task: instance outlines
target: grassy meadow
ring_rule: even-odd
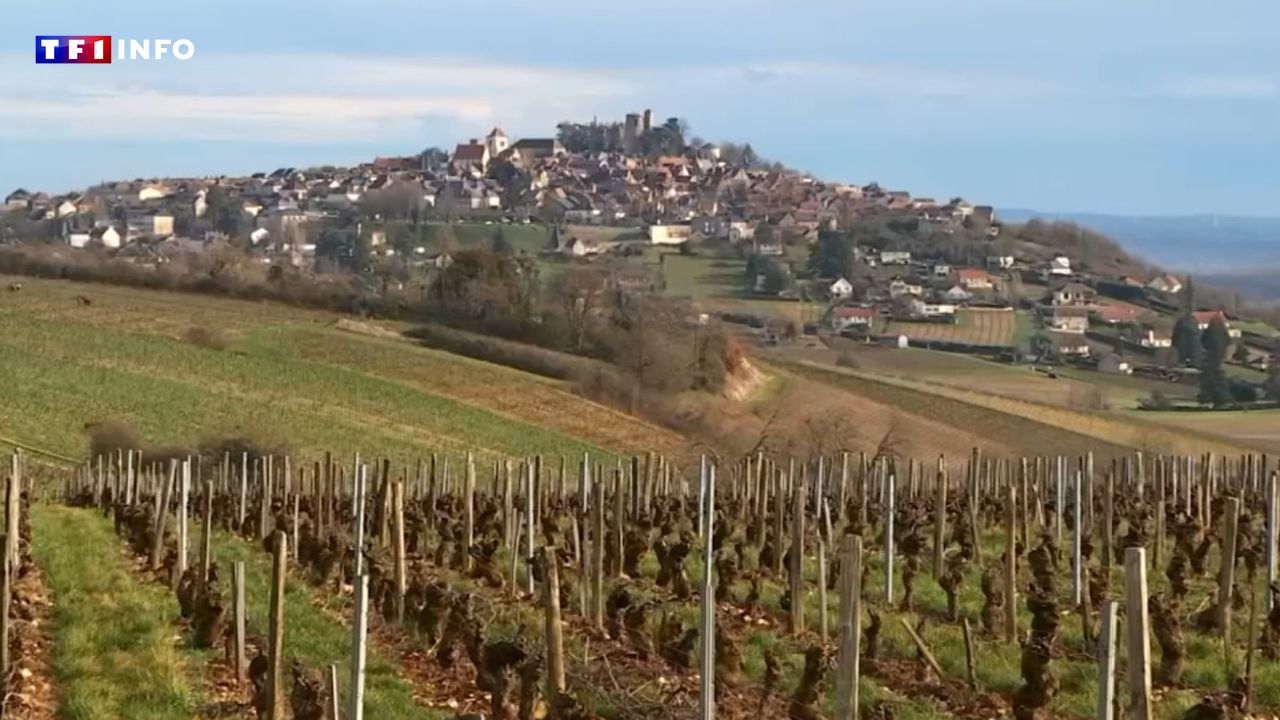
[[[678,440],[672,434],[571,394],[562,384],[518,371],[425,348],[410,342],[343,331],[334,327],[335,316],[269,304],[123,288],[23,279],[23,291],[0,295],[0,365],[6,377],[0,388],[0,435],[75,457],[84,453],[86,424],[108,419],[124,420],[155,444],[183,445],[216,436],[249,435],[304,456],[328,450],[382,455],[405,461],[433,452],[459,453],[470,449],[489,459],[500,456],[605,454],[671,446]],[[192,327],[201,327],[227,340],[222,350],[183,340]],[[92,298],[90,307],[75,303],[77,293]]]

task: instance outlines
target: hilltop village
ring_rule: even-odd
[[[574,267],[591,268],[611,290],[693,297],[706,311],[743,327],[748,339],[764,347],[819,333],[851,341],[962,352],[1015,361],[1058,363],[1177,382],[1199,375],[1203,334],[1226,337],[1222,361],[1254,388],[1262,388],[1276,351],[1273,327],[1243,319],[1239,307],[1195,295],[1187,279],[1147,267],[1101,236],[1071,225],[1039,222],[1006,226],[992,207],[963,199],[919,197],[904,189],[823,180],[764,159],[749,145],[709,142],[693,136],[679,117],[658,122],[649,109],[612,122],[562,123],[548,136],[512,138],[501,127],[454,145],[345,167],[277,168],[242,176],[118,180],[59,195],[19,188],[5,195],[0,221],[0,242],[12,245],[38,242],[154,268],[231,246],[277,273],[316,274],[345,271],[372,278],[369,287],[429,287],[460,250],[473,246],[513,255],[530,268],[553,273]],[[1230,393],[1233,381],[1223,381],[1220,394]]]

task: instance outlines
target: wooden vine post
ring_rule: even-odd
[[[473,566],[473,559],[470,549],[474,544],[474,531],[475,523],[474,500],[476,480],[474,460],[472,454],[467,452],[464,486],[464,540],[465,544],[464,561],[464,568],[469,573]]]
[[[594,628],[599,631],[603,631],[605,614],[604,565],[606,544],[605,527],[605,484],[602,477],[597,476],[593,500],[591,560],[591,616]]]
[[[362,574],[357,577],[355,583],[355,602],[352,626],[352,650],[350,692],[347,720],[363,720],[366,673],[369,592],[369,575]]]
[[[1096,716],[1097,720],[1114,720],[1115,712],[1117,660],[1116,653],[1116,641],[1118,605],[1114,600],[1106,600],[1102,608],[1100,641],[1098,653],[1098,698]]]
[[[243,561],[235,561],[233,565],[232,583],[233,599],[233,635],[232,660],[237,681],[242,686],[246,678],[246,616],[245,593],[245,569]]]
[[[1129,680],[1130,706],[1127,717],[1137,720],[1151,720],[1151,680],[1149,634],[1148,591],[1145,549],[1141,547],[1132,547],[1125,551],[1125,574],[1127,661]]]
[[[946,542],[946,512],[948,488],[946,469],[945,456],[939,456],[936,480],[937,484],[936,493],[934,531],[933,564],[935,578],[941,578],[945,570],[944,557]]]
[[[403,482],[396,482],[392,489],[393,511],[393,530],[396,594],[395,609],[398,623],[403,623],[405,616],[405,599],[407,592],[407,573],[405,511],[405,488]]]
[[[713,573],[714,563],[714,549],[713,545],[715,513],[715,481],[716,469],[713,463],[709,468],[704,462],[702,486],[705,490],[705,506],[703,534],[704,556],[699,629],[701,640],[701,649],[699,666],[700,686],[699,720],[715,720],[715,634],[716,622]]]
[[[838,669],[835,700],[835,720],[854,720],[857,716],[860,672],[862,537],[853,535],[845,535],[842,541],[840,553]]]
[[[266,720],[284,720],[285,716],[283,682],[283,663],[285,591],[288,551],[288,535],[281,530],[274,533],[273,550],[272,577],[269,606],[268,667],[267,690],[270,705]]]
[[[1006,535],[1005,572],[1004,627],[1005,641],[1012,644],[1017,642],[1017,573],[1016,530],[1017,526],[1015,489],[1013,483],[1009,481],[1006,492]],[[1055,515],[1061,517],[1061,504]]]
[[[1236,558],[1238,521],[1241,503],[1238,497],[1226,497],[1223,509],[1222,557],[1219,578],[1218,601],[1218,621],[1226,652],[1230,655],[1230,650],[1232,615],[1232,597],[1235,579],[1234,571]]]
[[[802,473],[802,479],[793,489],[792,533],[790,555],[790,633],[797,636],[803,633],[805,628],[805,613],[803,567],[805,531],[805,484]],[[710,543],[710,534],[705,534],[708,544]]]
[[[547,651],[547,686],[545,691],[550,709],[550,716],[553,720],[559,717],[559,696],[566,688],[565,668],[560,600],[559,566],[556,545],[543,546],[541,553],[544,572],[543,602],[545,617],[545,639]]]

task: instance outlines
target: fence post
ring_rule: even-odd
[[[1114,720],[1116,681],[1116,654],[1117,602],[1109,599],[1104,602],[1102,610],[1100,640],[1098,652],[1098,698],[1096,716],[1097,720]]]
[[[1140,547],[1126,549],[1125,560],[1125,573],[1127,660],[1131,703],[1129,716],[1135,720],[1151,720],[1151,681],[1149,635],[1148,594],[1145,548]]]

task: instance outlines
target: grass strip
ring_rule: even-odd
[[[75,720],[167,720],[198,717],[201,700],[193,680],[199,658],[183,651],[172,624],[179,614],[175,597],[167,589],[136,579],[121,554],[110,521],[89,510],[37,505],[32,514],[35,561],[43,568],[53,599],[54,668],[63,716]]]

